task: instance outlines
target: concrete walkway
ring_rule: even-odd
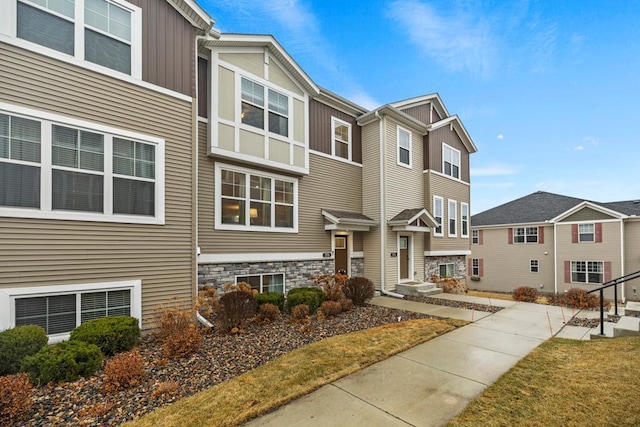
[[[495,314],[457,308],[413,302],[389,297],[377,297],[372,300],[373,304],[445,317],[467,320],[473,323],[436,338],[325,386],[245,425],[248,426],[368,426],[440,426],[459,413],[473,399],[537,346],[552,336],[588,340],[590,329],[563,325],[571,315],[558,307],[492,299],[492,305],[505,307]],[[445,298],[487,304],[487,298],[480,298],[445,294],[439,296]]]

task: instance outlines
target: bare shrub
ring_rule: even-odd
[[[332,275],[324,275],[312,276],[312,280],[316,283],[315,284],[323,289],[325,294],[325,300],[334,301],[340,301],[344,297],[343,292],[343,287],[345,282],[348,278],[348,275],[338,274]]]
[[[460,280],[454,277],[442,277],[438,275],[432,275],[430,279],[431,282],[437,283],[438,287],[442,288],[444,293],[459,294],[465,294],[469,291],[466,282]]]
[[[185,305],[180,303],[179,299],[173,298],[170,304],[159,306],[154,309],[154,313],[156,314],[158,331],[157,334],[163,345],[163,352],[165,357],[170,359],[181,358],[194,352],[201,346],[203,339],[200,329],[195,325],[195,317],[197,309],[197,305],[193,307],[185,307]]]
[[[340,303],[342,307],[342,311],[345,312],[352,310],[354,307],[353,301],[352,300],[347,298],[344,298],[340,300]]]
[[[352,277],[347,279],[343,287],[343,293],[346,298],[351,300],[354,305],[359,306],[364,306],[368,300],[372,299],[376,290],[372,281],[364,277]]]
[[[158,384],[152,393],[152,397],[157,397],[161,395],[169,395],[173,394],[177,392],[179,388],[179,384],[175,381],[170,380],[168,381],[164,381]]]
[[[512,294],[512,298],[516,301],[525,302],[530,302],[535,303],[539,296],[537,289],[530,287],[522,286],[515,289]]]
[[[334,317],[338,315],[342,312],[342,304],[338,301],[330,301],[328,300],[323,302],[319,310],[323,315],[323,316],[328,318],[330,317]]]
[[[0,377],[0,425],[12,425],[27,416],[33,405],[32,396],[32,386],[26,373],[18,373],[20,374],[10,375]]]
[[[109,359],[105,365],[104,372],[105,376],[103,388],[108,392],[112,392],[139,385],[145,376],[145,364],[143,358],[137,350],[132,350],[128,352],[120,353]]]
[[[275,305],[270,303],[265,303],[260,306],[258,312],[254,318],[254,321],[258,323],[267,324],[277,320],[281,317],[281,313],[279,308]]]
[[[298,323],[308,323],[310,320],[310,316],[309,318],[310,312],[309,307],[305,304],[299,304],[294,307],[291,311],[291,318],[293,322]]]
[[[221,296],[217,314],[217,318],[220,323],[223,330],[228,332],[237,329],[242,329],[247,320],[254,316],[257,304],[255,296],[250,288],[237,288],[237,290],[232,290],[228,291]]]

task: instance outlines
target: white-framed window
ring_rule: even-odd
[[[0,290],[0,329],[12,328],[17,326],[31,324],[42,326],[50,337],[50,343],[68,339],[70,332],[81,323],[93,319],[110,316],[131,316],[141,320],[141,280],[136,280],[116,282],[13,288]]]
[[[477,258],[473,258],[472,261],[472,268],[471,275],[474,276],[480,276],[480,260]]]
[[[448,236],[453,237],[457,237],[457,202],[454,200],[448,200]]]
[[[252,275],[236,276],[235,281],[236,284],[243,282],[249,284],[251,288],[257,290],[259,293],[274,292],[284,293],[284,274],[280,273],[276,274],[262,274]]]
[[[516,243],[538,243],[538,227],[514,227],[513,242]]]
[[[124,0],[6,0],[9,4],[8,13],[0,22],[4,28],[0,32],[16,39],[17,43],[35,51],[57,58],[74,58],[141,79],[142,64],[142,9]]]
[[[411,167],[412,163],[412,133],[409,131],[399,126],[398,125],[397,132],[397,164],[402,166]]]
[[[533,260],[530,260],[530,272],[533,273],[539,273],[539,260],[535,259],[531,259]]]
[[[443,143],[443,173],[456,179],[460,179],[460,162],[461,156],[460,151],[453,148],[445,143]]]
[[[604,263],[601,261],[571,261],[571,281],[575,283],[602,284],[604,281]]]
[[[472,244],[479,244],[479,230],[472,230]]]
[[[332,134],[332,156],[350,160],[352,159],[352,131],[351,124],[343,121],[334,117],[331,118]]]
[[[469,236],[469,206],[466,202],[461,202],[460,209],[461,207],[461,237],[464,238],[468,238]]]
[[[289,135],[289,97],[246,78],[242,76],[241,81],[241,122],[248,125],[265,130],[265,122],[268,123],[267,131],[286,137]],[[268,108],[265,110],[265,99],[268,100]]]
[[[587,224],[578,224],[578,234],[579,238],[578,241],[582,243],[583,242],[595,242],[595,223],[589,223]]]
[[[443,198],[438,196],[434,196],[433,201],[434,206],[433,211],[434,218],[436,221],[437,225],[434,231],[434,236],[443,236]]]
[[[442,277],[456,277],[455,267],[455,263],[445,263],[443,264],[439,264],[439,275]]]
[[[164,140],[139,134],[6,104],[0,103],[0,183],[0,216],[34,218],[66,219],[70,220],[164,224]]]
[[[233,166],[216,163],[215,175],[216,211],[216,228],[222,229],[285,232],[297,232],[298,180],[294,178]]]

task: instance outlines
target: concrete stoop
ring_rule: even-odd
[[[632,302],[630,301],[626,303],[625,310],[625,315],[627,316],[636,317],[640,318],[640,302]]]
[[[403,295],[420,296],[428,296],[443,293],[442,289],[437,287],[436,284],[428,282],[414,282],[400,283],[396,285],[396,292]]]
[[[623,337],[632,336],[640,336],[640,303],[634,302],[627,302],[624,310],[624,314],[617,323],[605,322],[604,335],[600,335],[600,326],[594,329],[590,336],[590,339]]]

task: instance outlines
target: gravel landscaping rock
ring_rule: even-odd
[[[242,374],[301,346],[329,337],[396,322],[399,317],[403,320],[433,317],[417,313],[369,305],[357,308],[331,319],[313,319],[303,333],[300,325],[283,320],[264,325],[250,324],[242,334],[224,335],[208,330],[202,348],[191,356],[176,360],[164,360],[160,344],[147,337],[138,348],[145,361],[147,377],[139,386],[114,393],[102,392],[104,377],[103,373],[71,383],[44,386],[35,389],[33,410],[23,425],[36,426],[115,426],[166,405]]]
[[[495,313],[503,309],[503,307],[497,307],[497,306],[474,303],[462,301],[453,300],[423,296],[405,296],[406,300],[425,303],[429,304],[440,305],[457,308],[486,312]]]

